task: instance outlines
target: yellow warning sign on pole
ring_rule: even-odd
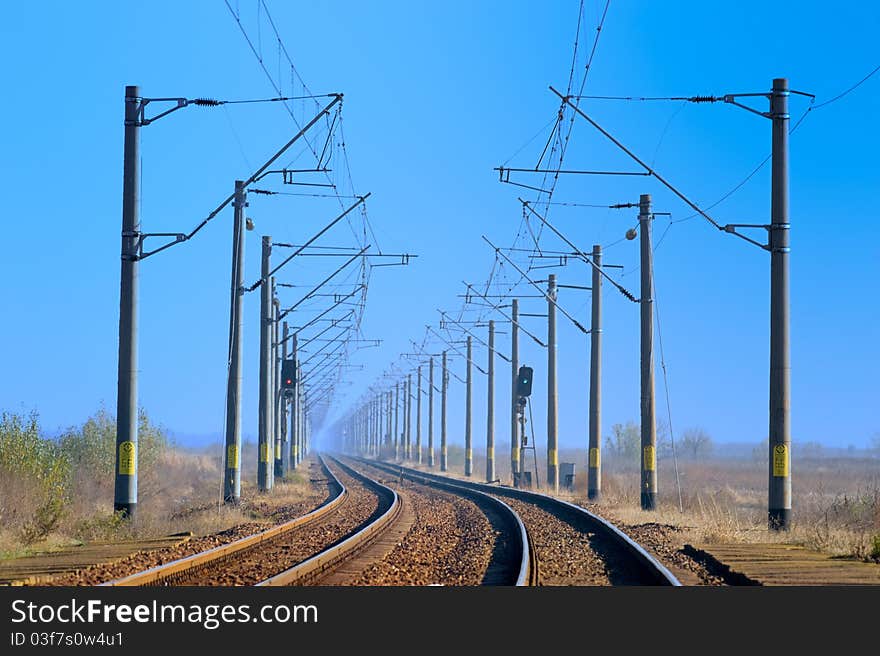
[[[260,443],[260,462],[267,463],[269,462],[269,451],[267,442]]]
[[[236,444],[231,444],[227,446],[227,469],[239,469],[239,450]]]
[[[594,447],[589,449],[589,468],[600,468],[600,454],[599,449]]]
[[[136,469],[136,444],[131,441],[124,441],[119,444],[118,473],[121,475],[135,475]]]
[[[778,444],[774,446],[773,453],[773,477],[787,477],[789,474],[789,451],[786,444]]]
[[[656,457],[655,450],[654,446],[649,445],[644,447],[643,451],[644,463],[644,467],[646,471],[654,471],[656,467]]]

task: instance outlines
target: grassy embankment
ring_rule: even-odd
[[[54,438],[42,436],[37,415],[1,414],[0,419],[0,559],[86,542],[127,540],[190,531],[197,536],[222,530],[243,522],[264,520],[280,504],[303,499],[309,484],[303,473],[292,473],[284,484],[276,487],[267,505],[265,496],[255,497],[255,446],[243,448],[242,505],[234,509],[219,503],[222,483],[219,446],[198,452],[177,447],[163,428],[152,424],[143,411],[139,418],[138,509],[135,523],[126,521],[113,511],[116,424],[112,417],[102,409],[82,424]]]

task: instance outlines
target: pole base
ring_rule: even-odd
[[[240,497],[234,496],[226,496],[224,499],[224,504],[232,507],[236,507],[240,505]]]
[[[768,528],[771,530],[783,530],[788,531],[791,527],[791,509],[769,509],[768,514]]]
[[[656,492],[641,492],[641,508],[644,510],[656,510]]]
[[[114,511],[121,514],[120,515],[123,519],[134,520],[136,515],[137,503],[138,502],[128,503],[114,502]]]
[[[589,491],[587,497],[589,501],[596,502],[600,501],[601,495],[601,491],[596,489],[587,490]]]

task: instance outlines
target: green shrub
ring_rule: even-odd
[[[71,483],[76,496],[76,504],[86,513],[91,512],[112,498],[115,476],[117,426],[114,418],[103,407],[79,427],[70,429],[60,438],[60,448],[71,464],[73,473]],[[158,486],[158,470],[157,463],[169,446],[166,430],[152,424],[142,409],[139,414],[137,459],[139,480],[139,493],[146,492],[149,488]]]
[[[129,528],[127,521],[122,510],[109,513],[97,513],[79,521],[73,526],[73,533],[75,537],[85,542],[96,541],[109,541],[118,537],[120,532]]]
[[[80,426],[68,429],[57,440],[41,437],[37,412],[27,414],[3,413],[0,417],[0,531],[26,547],[43,540],[59,529],[83,538],[109,539],[121,529],[125,520],[112,511],[116,449],[116,421],[103,407]],[[138,451],[139,497],[155,494],[166,486],[161,473],[161,461],[170,445],[165,429],[151,423],[145,412],[140,410],[138,420]]]
[[[40,437],[38,415],[34,412],[26,416],[4,412],[0,418],[0,525],[7,529],[18,530],[24,544],[29,545],[41,540],[57,527],[66,509],[67,493],[69,486],[70,463],[55,441]]]

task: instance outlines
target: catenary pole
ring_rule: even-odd
[[[520,454],[518,430],[518,415],[517,392],[518,366],[518,299],[512,299],[511,308],[511,387],[510,414],[510,430],[511,477],[514,485],[518,484],[518,475],[521,470],[520,465]]]
[[[272,351],[273,375],[272,388],[273,410],[273,444],[274,462],[273,477],[278,479],[282,476],[281,467],[282,454],[281,445],[281,397],[280,372],[281,362],[279,345],[280,341],[280,323],[278,319],[280,312],[280,302],[276,294],[276,284],[273,276],[272,292],[273,296],[273,336]]]
[[[428,448],[427,463],[429,468],[433,468],[435,464],[434,451],[433,423],[434,419],[434,359],[432,356],[429,361],[428,405]]]
[[[270,459],[270,443],[272,428],[271,399],[271,285],[264,283],[261,287],[260,322],[259,398],[258,429],[258,463],[257,480],[259,492],[267,492],[272,486]],[[271,236],[263,236],[261,269],[264,279],[268,276],[271,251]]]
[[[293,393],[291,400],[290,437],[291,463],[291,468],[296,469],[299,464],[299,433],[298,429],[299,423],[299,380],[301,373],[298,366],[298,333],[294,332],[291,338],[291,359],[296,363]]]
[[[394,419],[394,432],[393,439],[394,457],[395,461],[399,459],[400,455],[400,444],[399,421],[400,389],[400,382],[399,381],[395,384]]]
[[[448,471],[447,452],[447,393],[448,383],[447,360],[447,351],[443,350],[441,360],[441,415],[440,436],[441,440],[440,449],[440,467],[442,473]]]
[[[123,183],[118,361],[115,466],[114,510],[124,517],[134,518],[138,500],[137,473],[138,418],[137,414],[138,388],[137,372],[138,364],[137,338],[138,334],[138,283],[139,269],[138,256],[140,233],[140,118],[141,99],[138,86],[125,86]]]
[[[558,415],[556,333],[556,274],[549,274],[548,279],[548,372],[547,443],[547,482],[551,493],[558,493]]]
[[[281,448],[280,452],[281,464],[279,475],[284,478],[287,474],[289,469],[289,448],[288,443],[289,437],[287,420],[289,399],[286,390],[280,397],[280,424]],[[282,325],[281,362],[287,361],[289,357],[288,350],[289,328],[287,320]]]
[[[412,375],[408,373],[407,378],[405,400],[406,415],[405,422],[405,459],[409,461],[412,457],[412,437],[411,433],[412,423]]]
[[[472,402],[472,338],[469,334],[467,337],[466,358],[466,392],[465,433],[465,452],[464,473],[467,477],[472,475]]]
[[[602,301],[601,297],[602,279],[600,272],[602,260],[601,245],[593,245],[592,258],[594,265],[592,269],[591,298],[590,366],[589,419],[588,456],[588,500],[599,501],[601,494],[601,360],[602,326]]]
[[[422,385],[422,366],[417,366],[417,381],[416,404],[416,425],[415,460],[417,464],[421,464],[422,460],[421,427],[422,412],[421,411]]]
[[[243,323],[242,304],[244,291],[243,284],[244,247],[246,193],[243,181],[237,180],[235,184],[233,232],[229,344],[229,358],[227,379],[224,486],[224,501],[228,504],[236,504],[240,501],[241,479],[241,411],[242,365],[241,357],[243,334]]]
[[[384,446],[383,459],[387,459],[391,447],[392,437],[392,393],[389,389],[385,394],[386,399],[385,408],[385,418],[386,422],[385,427]]]
[[[657,493],[656,438],[653,339],[653,267],[651,229],[652,215],[650,194],[642,194],[640,198],[639,223],[640,227],[641,273],[640,315],[641,321],[641,377],[641,507],[645,510],[655,510]]]
[[[487,418],[486,422],[487,428],[486,451],[486,481],[490,483],[495,480],[494,435],[494,376],[495,368],[494,364],[495,356],[495,350],[494,346],[495,336],[495,324],[494,320],[488,320],[488,354],[487,397]]]
[[[790,382],[790,299],[789,276],[790,229],[789,218],[789,115],[788,111],[789,87],[787,78],[773,79],[770,107],[772,123],[771,220],[769,240],[771,259],[770,319],[769,464],[768,521],[772,530],[790,530],[792,509],[791,486]]]

